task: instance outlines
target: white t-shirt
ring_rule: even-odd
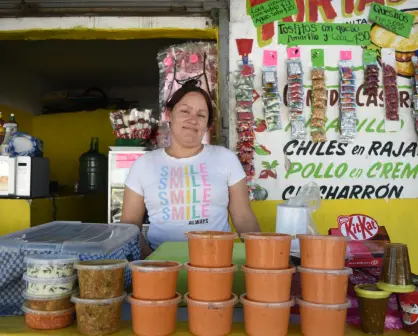
[[[232,151],[220,146],[205,145],[203,150],[195,156],[188,158],[177,159],[168,155],[164,149],[160,149],[149,152],[137,159],[131,168],[125,183],[127,187],[144,197],[149,217],[150,225],[147,236],[152,248],[156,248],[162,243],[168,241],[185,241],[184,233],[189,231],[204,230],[231,231],[228,221],[228,213],[229,195],[228,188],[245,178],[245,173],[237,157]]]

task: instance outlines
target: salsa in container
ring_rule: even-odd
[[[80,297],[87,299],[103,299],[116,298],[122,296],[124,292],[124,279],[125,269],[128,262],[125,260],[97,260],[95,261],[89,261],[77,262],[75,265],[75,269],[77,269],[80,293]]]
[[[74,319],[74,308],[70,308],[62,310],[56,311],[40,311],[28,308],[25,303],[22,308],[25,314],[25,324],[29,327],[33,329],[48,330],[52,330],[61,329],[69,326],[73,323]]]
[[[68,294],[59,295],[41,296],[30,294],[25,291],[22,296],[26,299],[25,303],[26,307],[34,310],[43,311],[57,311],[66,309],[74,307],[74,305],[71,301],[72,292]]]

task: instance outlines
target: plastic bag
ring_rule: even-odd
[[[320,190],[319,186],[316,183],[312,182],[302,187],[295,197],[291,198],[283,203],[278,205],[276,216],[276,232],[288,234],[295,236],[298,234],[304,234],[319,235],[319,233],[312,217],[313,212],[319,209],[321,201]],[[300,252],[299,244],[299,240],[293,238],[291,245],[291,255],[295,256],[299,256]]]

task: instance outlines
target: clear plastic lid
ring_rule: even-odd
[[[175,272],[180,270],[183,266],[182,264],[176,261],[149,260],[141,260],[137,261],[129,262],[128,266],[132,271],[143,272]]]
[[[396,285],[385,283],[380,281],[375,285],[381,290],[393,293],[410,293],[415,291],[416,287],[413,285]]]
[[[243,304],[261,308],[285,308],[294,306],[295,302],[293,298],[289,301],[276,303],[265,303],[261,302],[251,301],[247,299],[247,294],[245,293],[240,296],[240,302]]]
[[[344,269],[340,270],[330,270],[314,269],[306,268],[299,266],[298,268],[297,266],[297,271],[301,273],[311,273],[320,274],[339,275],[349,275],[353,274],[353,270],[351,268],[345,267]]]
[[[52,295],[41,295],[43,296],[38,295],[30,294],[25,291],[22,293],[23,297],[27,300],[40,301],[42,301],[59,300],[68,298],[68,300],[71,296],[73,294],[77,291],[74,290],[69,293],[64,294]]]
[[[322,309],[335,310],[346,309],[351,307],[351,305],[350,301],[346,301],[346,303],[342,304],[318,304],[305,301],[302,300],[298,298],[297,300],[297,304],[300,306],[308,307],[311,308]]]
[[[82,270],[109,270],[125,268],[129,261],[125,260],[121,259],[122,260],[100,260],[76,262],[74,266],[75,269]]]
[[[323,240],[328,240],[347,241],[351,239],[348,237],[340,236],[322,235],[314,235],[302,234],[298,234],[295,236],[299,239],[304,239]]]
[[[43,311],[31,309],[26,306],[26,302],[21,308],[25,313],[32,314],[40,315],[45,316],[58,316],[70,314],[74,312],[75,310],[75,308],[73,307],[62,310],[56,311]]]
[[[266,273],[273,274],[293,273],[297,272],[296,271],[296,267],[292,267],[285,269],[281,269],[277,270],[275,269],[271,270],[267,269],[258,269],[250,268],[246,266],[242,265],[244,266],[241,266],[241,270],[245,273],[249,273],[266,274]]]
[[[164,300],[158,300],[154,301],[146,300],[141,300],[133,298],[132,294],[128,295],[127,297],[127,301],[132,304],[140,306],[162,306],[173,305],[177,305],[182,301],[182,297],[180,293],[176,293],[176,297],[172,299]]]
[[[189,262],[188,262],[184,264],[184,266],[187,271],[202,272],[222,273],[227,273],[236,272],[238,268],[237,265],[234,264],[229,267],[217,268],[211,268],[201,267],[191,266]]]
[[[241,234],[241,238],[245,240],[255,239],[260,240],[291,240],[293,239],[291,235],[287,234],[276,233],[264,232],[248,232],[250,233],[245,233]]]
[[[191,232],[187,232],[184,234],[186,238],[209,239],[232,240],[238,238],[238,234],[234,232],[214,231],[189,231]]]
[[[236,294],[232,293],[232,298],[228,300],[224,301],[216,302],[211,302],[192,300],[194,299],[189,298],[189,293],[184,294],[184,302],[189,305],[199,306],[202,307],[206,307],[209,309],[217,309],[234,306],[238,301],[238,298]]]
[[[25,263],[30,264],[49,265],[64,264],[68,264],[77,262],[79,260],[77,257],[69,255],[68,255],[43,254],[45,255],[37,255],[27,256],[25,259]]]
[[[78,277],[74,275],[69,277],[55,278],[37,278],[29,277],[25,272],[22,279],[28,282],[40,284],[51,285],[57,285],[61,284],[70,283],[74,281]]]
[[[71,302],[78,304],[100,305],[108,305],[110,304],[122,302],[125,298],[126,297],[126,293],[124,292],[122,296],[114,298],[104,299],[84,299],[80,298],[78,292],[77,294],[73,294],[71,298]]]

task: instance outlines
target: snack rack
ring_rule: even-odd
[[[109,162],[108,163],[109,168],[108,173],[108,202],[107,211],[108,223],[119,223],[122,212],[124,185],[127,176],[131,167],[137,158],[145,154],[146,150],[142,147],[110,147],[108,158]],[[149,226],[149,224],[146,215],[144,218],[143,233],[145,237]]]

